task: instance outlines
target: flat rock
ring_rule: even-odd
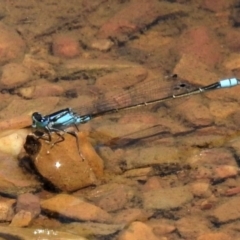
[[[79,198],[70,195],[64,194],[60,194],[48,199],[41,202],[41,207],[45,212],[56,213],[68,218],[69,218],[82,221],[87,221],[104,222],[106,223],[112,221],[112,217],[105,211],[98,207]]]
[[[172,188],[162,189],[149,191],[145,193],[143,193],[143,200],[144,208],[147,209],[151,209],[166,210],[178,208],[185,204],[193,199],[193,196],[188,187],[174,187]]]
[[[85,236],[88,235],[92,238],[94,236],[98,236],[106,237],[106,238],[110,235],[114,234],[120,231],[124,228],[125,225],[123,224],[113,224],[95,223],[91,222],[85,223],[78,223],[74,222],[76,223],[71,223],[64,226],[62,229],[63,230],[69,231],[74,234],[79,235],[83,235],[83,232]]]
[[[231,198],[224,203],[218,206],[214,209],[210,215],[210,218],[212,222],[217,223],[225,223],[236,220],[240,218],[240,207],[239,203],[240,201],[240,197],[235,197]]]

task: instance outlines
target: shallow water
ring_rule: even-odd
[[[42,139],[38,140],[34,136],[26,137],[31,131],[31,114],[37,111],[44,115],[68,107],[72,108],[83,115],[109,109],[151,100],[159,94],[160,98],[191,90],[195,87],[205,86],[223,79],[239,75],[239,26],[237,1],[222,2],[208,1],[96,1],[92,2],[83,0],[31,2],[1,1],[0,50],[1,77],[0,82],[0,137],[0,194],[1,218],[0,236],[4,239],[14,236],[25,239],[102,239],[239,239],[239,156],[240,152],[239,131],[239,87],[218,90],[108,114],[97,117],[86,123],[79,125],[79,155],[75,138],[69,134],[64,135],[65,141],[54,145]],[[134,103],[129,90],[146,82]],[[59,141],[59,136],[53,135],[53,141]],[[177,74],[179,78],[169,79],[173,74]],[[154,80],[156,84],[148,85]]]

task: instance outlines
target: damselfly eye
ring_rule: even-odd
[[[41,122],[43,118],[41,114],[37,112],[34,112],[32,115],[32,119],[36,121]]]

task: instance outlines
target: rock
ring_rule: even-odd
[[[46,59],[39,59],[30,54],[26,54],[23,61],[23,65],[30,69],[33,74],[42,78],[53,79],[56,77],[56,72],[54,68],[53,64],[49,63]]]
[[[175,47],[179,50],[177,50],[181,55],[183,54],[187,54],[191,53],[191,54],[195,59],[195,61],[198,61],[205,64],[210,70],[215,66],[222,61],[222,56],[221,45],[216,38],[216,37],[212,31],[206,26],[197,26],[199,27],[188,29],[190,30],[183,32],[185,33],[181,35],[181,37],[177,42],[177,46]],[[198,70],[194,68],[194,70]]]
[[[64,93],[64,89],[62,87],[55,84],[51,84],[49,83],[47,84],[43,84],[35,86],[19,88],[17,91],[20,95],[27,99],[31,99],[44,97],[59,96],[63,94]]]
[[[30,193],[26,193],[18,196],[16,206],[16,211],[17,213],[23,210],[26,212],[30,212],[32,216],[33,217],[37,217],[40,213],[41,212],[40,205],[39,197],[38,197],[35,195]]]
[[[195,57],[193,52],[189,51],[190,52],[183,53],[179,61],[175,67],[173,72],[177,74],[180,78],[184,79],[188,79],[191,80],[191,84],[197,84],[202,85],[204,86],[216,81],[219,78],[217,74],[211,70],[211,68],[205,62],[199,61],[199,60],[196,56]],[[192,68],[188,68],[191,64]]]
[[[106,212],[100,208],[81,199],[70,195],[64,194],[58,194],[56,196],[41,202],[41,207],[45,212],[59,214],[65,217],[73,219],[80,221],[90,221],[110,223],[112,220],[111,216]]]
[[[53,41],[52,45],[53,55],[60,57],[67,58],[74,58],[80,55],[80,48],[78,40],[74,37],[66,34],[58,34],[53,37]]]
[[[128,228],[122,231],[117,239],[118,240],[147,240],[145,239],[152,240],[159,240],[159,238],[155,235],[150,227],[145,224],[141,222],[136,222],[138,221],[131,223],[128,227]]]
[[[191,192],[192,192],[194,196],[201,197],[205,198],[210,196],[211,195],[210,184],[207,182],[194,182],[191,186]]]
[[[98,33],[98,38],[111,38],[116,39],[121,42],[123,42],[127,40],[129,36],[145,28],[158,19],[163,18],[167,16],[177,14],[181,12],[184,12],[184,8],[180,5],[175,3],[159,2],[154,0],[135,0],[127,4],[123,9],[119,11],[112,17],[107,20],[101,27]]]
[[[69,134],[65,134],[65,141],[58,143],[53,146],[52,144],[58,140],[59,140],[59,136],[52,134],[52,143],[50,143],[42,139],[37,140],[34,136],[30,135],[27,138],[26,144],[24,146],[25,149],[32,162],[35,166],[40,175],[58,189],[65,191],[71,192],[96,183],[103,175],[103,160],[99,157],[83,132],[78,133],[80,153],[79,154],[75,137]]]
[[[161,179],[159,176],[155,176],[148,178],[148,179],[144,185],[142,189],[145,193],[145,191],[157,190],[162,188]]]
[[[10,225],[12,228],[12,226],[17,227],[25,227],[29,226],[33,219],[31,212],[25,211],[26,210],[22,210],[20,211],[14,216]]]
[[[131,200],[134,195],[133,189],[129,187],[122,184],[110,183],[97,187],[88,194],[88,198],[98,206],[108,212],[116,211],[124,208],[127,203],[131,201]]]
[[[32,74],[30,70],[21,64],[15,63],[11,63],[4,65],[2,69],[2,76],[0,80],[0,85],[1,87],[9,89],[17,87],[21,85],[30,81],[32,77]]]
[[[6,131],[1,133],[2,136],[0,136],[0,150],[1,152],[9,154],[13,156],[18,156],[18,155],[21,151],[23,148],[24,142],[25,144],[26,137],[29,132],[27,129],[21,129],[19,130],[12,130]]]
[[[12,97],[12,100],[9,105],[0,112],[0,118],[4,119],[20,117],[21,116],[27,115],[30,120],[31,120],[31,114],[34,112],[38,111],[39,113],[46,114],[51,113],[56,106],[59,101],[59,97],[46,97],[30,100],[32,101],[27,100],[17,97]]]
[[[216,2],[213,0],[203,0],[201,3],[201,7],[203,8],[211,11],[214,12],[226,11],[227,9],[231,7],[231,3],[229,0],[229,2],[224,0],[220,0],[217,2]]]
[[[123,175],[128,178],[141,179],[148,177],[146,176],[151,176],[154,172],[153,168],[151,167],[146,167],[147,168],[130,169],[132,170],[125,171]]]
[[[224,233],[218,232],[219,233],[213,232],[212,233],[210,232],[208,233],[203,234],[196,239],[198,240],[211,240],[209,239],[214,240],[232,240],[234,239],[230,236]]]
[[[145,209],[146,209],[169,210],[181,207],[185,204],[189,202],[193,199],[193,196],[189,190],[188,187],[174,187],[172,188],[154,190],[143,193],[143,204]]]
[[[14,215],[14,210],[13,206],[16,201],[11,199],[5,199],[0,201],[0,221],[2,222],[11,221]]]
[[[217,166],[214,170],[214,178],[217,179],[224,179],[232,177],[236,177],[238,174],[238,167],[234,166],[226,165],[219,165],[221,166]]]
[[[58,77],[63,77],[78,73],[82,71],[95,71],[112,70],[110,71],[117,70],[122,70],[128,68],[135,68],[140,66],[136,64],[131,62],[103,59],[93,59],[75,58],[77,59],[64,60],[62,64],[58,68]]]
[[[240,204],[239,206],[240,197],[232,197],[224,203],[216,207],[210,214],[210,218],[212,222],[216,223],[220,223],[220,224],[229,222],[240,218]]]
[[[23,172],[15,158],[10,155],[6,154],[0,152],[0,160],[1,158],[0,165],[0,192],[3,194],[12,196],[16,196],[23,193],[35,191],[40,189],[40,183],[35,180],[35,177],[26,173],[27,172]]]
[[[210,231],[211,227],[208,221],[204,218],[198,216],[190,215],[189,216],[181,218],[176,222],[176,226],[177,230],[182,238],[189,239],[195,239],[200,235]]]
[[[144,211],[144,210],[136,208],[130,208],[128,209],[124,209],[120,211],[119,211],[115,214],[113,219],[114,223],[116,223],[121,224],[119,223],[125,224],[129,224],[132,222],[136,221],[140,221],[144,222],[147,221],[148,218],[152,216],[152,213]]]
[[[18,35],[16,31],[13,30],[9,27],[5,25],[1,22],[0,25],[0,65],[2,65],[11,61],[13,61],[23,57],[24,51],[25,53],[26,46],[22,38]]]
[[[111,40],[105,39],[95,39],[97,40],[93,40],[90,44],[90,47],[97,50],[102,51],[107,51],[111,49],[111,48],[114,44]]]
[[[98,238],[102,238],[101,237],[106,239],[111,238],[112,235],[116,234],[124,228],[124,225],[122,224],[111,224],[97,223],[89,222],[85,223],[73,222],[75,223],[71,223],[64,225],[66,226],[61,227],[61,229],[66,231],[67,232],[71,232],[72,234],[81,235],[79,236],[83,235],[87,237],[89,236],[88,240],[94,237]]]
[[[153,229],[153,233],[158,236],[161,236],[172,233],[172,232],[176,231],[176,227],[175,227],[174,223],[169,220],[163,219],[156,219],[152,218],[146,223]]]

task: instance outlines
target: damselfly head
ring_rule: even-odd
[[[40,113],[36,112],[35,111],[32,115],[32,127],[35,128],[42,127],[43,124],[45,124],[45,119]]]

